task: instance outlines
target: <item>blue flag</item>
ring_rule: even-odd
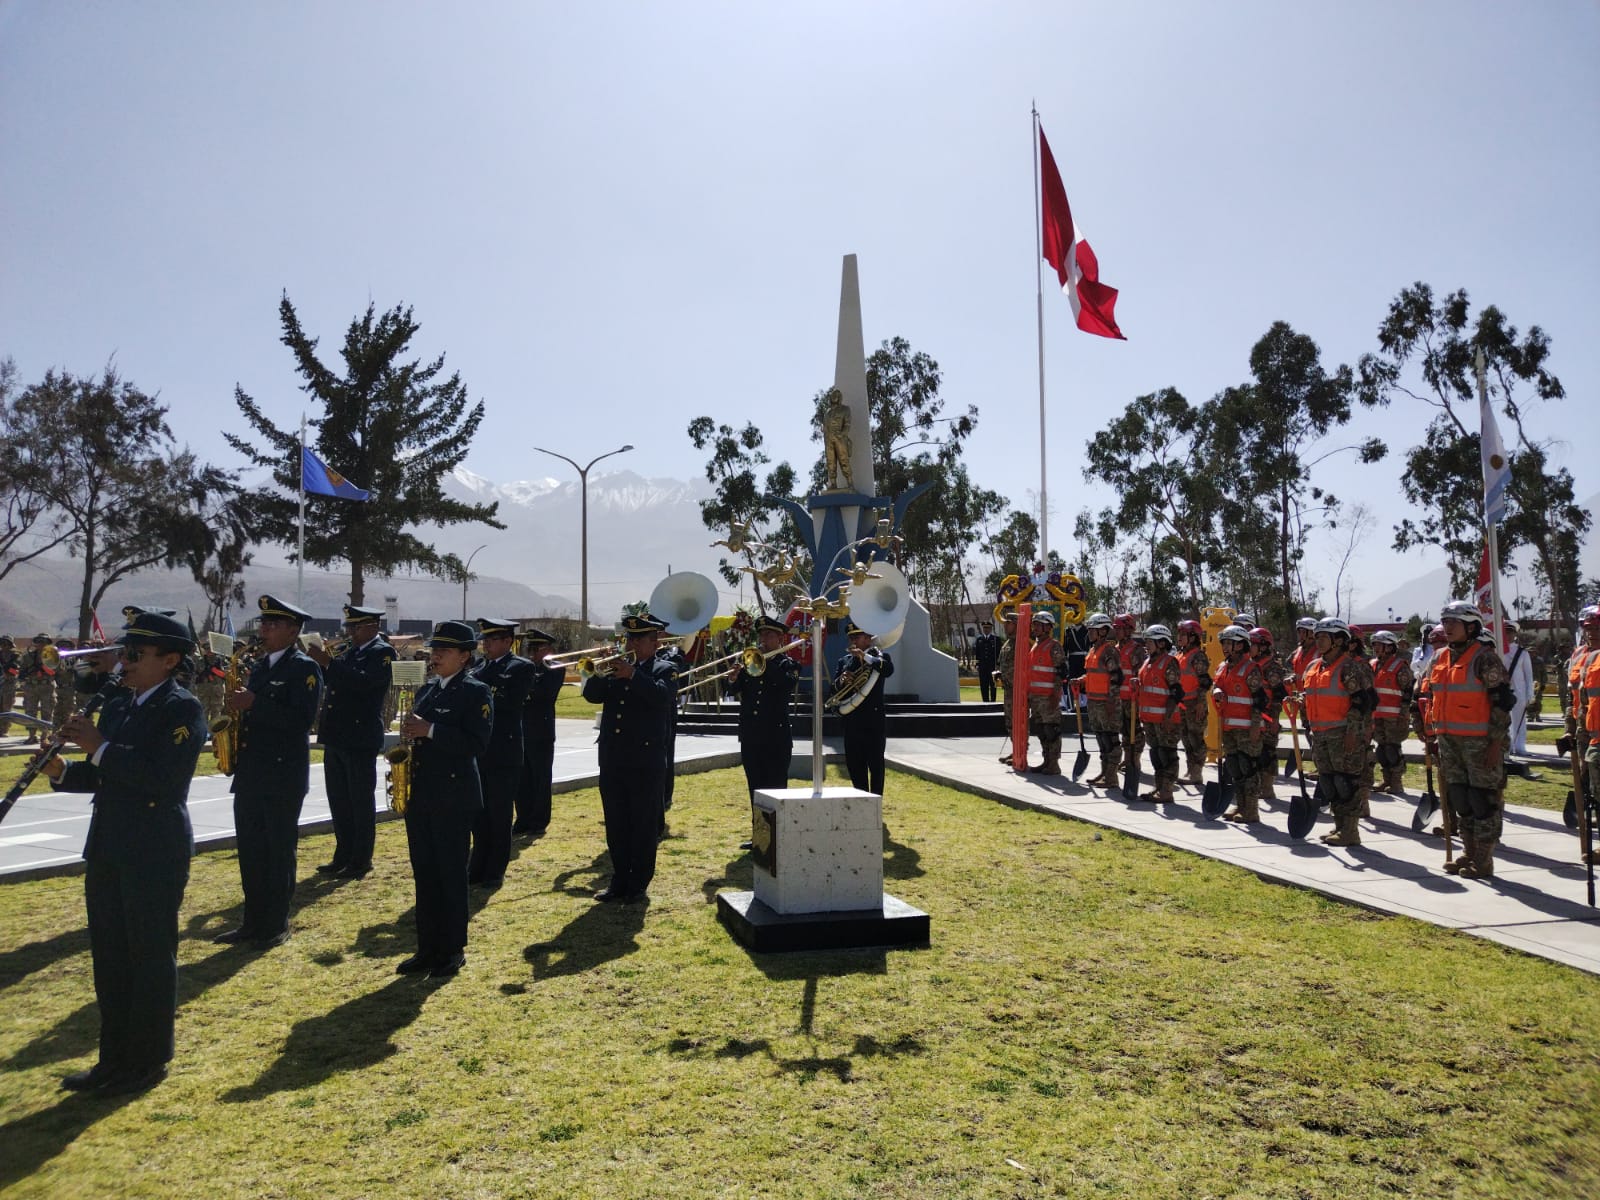
[[[224,615],[224,631],[229,638],[236,638],[235,628],[231,618],[231,610],[225,610]]]
[[[364,502],[370,498],[370,492],[356,487],[341,475],[329,467],[308,447],[303,447],[302,476],[302,487],[304,492]]]

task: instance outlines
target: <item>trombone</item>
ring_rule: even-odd
[[[766,661],[808,644],[809,639],[802,637],[793,640],[771,651],[763,652],[753,646],[697,666],[683,677],[686,681],[679,689],[679,695],[711,681],[717,673],[705,674],[723,663],[738,659],[740,668],[753,677],[759,677],[766,671]],[[729,668],[725,673],[730,673],[734,668]]]
[[[551,667],[559,666],[564,667],[580,663],[582,660],[589,659],[606,651],[613,651],[612,657],[616,657],[617,643],[613,641],[599,644],[583,649],[547,656],[543,661],[544,665]]]

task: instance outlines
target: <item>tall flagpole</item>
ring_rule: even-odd
[[[305,524],[305,514],[306,494],[304,486],[305,476],[306,419],[303,411],[300,429],[299,493],[297,572],[297,607],[303,607]]]
[[[1045,378],[1042,295],[1042,227],[1039,147],[1039,117],[1035,101],[1032,111],[1035,217],[1036,316],[1038,351],[1040,454],[1040,532],[1039,561],[1049,570],[1048,543],[1048,505],[1047,492]]]
[[[1503,625],[1499,583],[1497,527],[1489,518],[1487,500],[1488,479],[1485,477],[1485,522],[1490,580],[1491,612],[1488,623],[1492,631],[1494,647],[1497,653],[1504,654]],[[1479,348],[1476,354],[1476,372],[1481,414],[1487,407],[1484,351]],[[1485,435],[1480,424],[1480,439]]]

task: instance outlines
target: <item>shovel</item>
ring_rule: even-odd
[[[1130,719],[1129,740],[1127,748],[1127,763],[1124,771],[1122,788],[1124,802],[1131,802],[1138,800],[1138,792],[1142,779],[1140,755],[1133,750],[1137,732],[1138,714],[1136,702],[1130,706]]]
[[[1434,788],[1431,753],[1425,743],[1425,755],[1426,789],[1418,802],[1411,821],[1411,828],[1414,833],[1420,834],[1425,833],[1428,824],[1438,812],[1440,804]]]
[[[1231,767],[1225,758],[1218,765],[1218,780],[1207,781],[1202,790],[1201,809],[1203,816],[1214,819],[1222,815],[1233,802],[1235,791],[1235,783],[1232,777]]]
[[[1299,796],[1292,799],[1288,821],[1288,832],[1293,839],[1302,840],[1314,827],[1320,805],[1308,795],[1303,764],[1303,757],[1298,736],[1298,730],[1292,710],[1290,714],[1291,733],[1299,785]]]
[[[1074,704],[1077,720],[1077,729],[1080,747],[1073,764],[1070,777],[1076,782],[1086,770],[1091,759],[1084,740],[1082,705],[1082,697],[1074,692]]]

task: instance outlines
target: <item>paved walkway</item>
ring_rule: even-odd
[[[888,763],[908,773],[1005,803],[1083,820],[1243,867],[1266,879],[1306,888],[1378,911],[1400,914],[1483,938],[1600,975],[1600,911],[1587,906],[1585,869],[1577,863],[1578,842],[1555,811],[1513,806],[1507,811],[1504,839],[1497,848],[1495,879],[1467,882],[1443,873],[1443,839],[1409,830],[1416,799],[1372,798],[1373,819],[1361,821],[1362,846],[1348,849],[1329,849],[1316,839],[1332,828],[1326,813],[1306,841],[1295,842],[1285,831],[1292,785],[1279,783],[1276,802],[1263,805],[1263,823],[1250,828],[1204,818],[1200,812],[1198,788],[1179,789],[1177,805],[1123,804],[1119,792],[1090,789],[1067,778],[1020,775],[996,762],[1000,743],[994,738],[890,740]],[[1062,756],[1069,768],[1076,749],[1068,745]]]

